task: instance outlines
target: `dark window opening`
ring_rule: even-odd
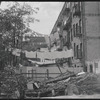
[[[78,57],[78,46],[77,44],[76,50],[77,54],[77,59]]]
[[[75,23],[73,26],[73,32],[75,38]]]
[[[84,67],[84,72],[87,72],[87,66]]]
[[[76,34],[78,34],[78,22],[76,25]]]
[[[90,73],[93,73],[93,65],[91,63],[90,68]]]
[[[82,43],[80,43],[80,54],[82,58]]]
[[[81,18],[79,21],[79,33],[81,33]]]
[[[74,7],[75,11],[73,15],[73,18],[75,16],[79,16],[80,18],[81,12],[80,2],[76,2],[78,3],[74,4]]]
[[[72,30],[71,28],[71,41],[73,41],[73,37]]]
[[[76,55],[76,46],[74,42],[74,58]]]

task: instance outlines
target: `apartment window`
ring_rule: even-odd
[[[79,33],[81,33],[81,18],[79,21]]]
[[[72,29],[71,30],[71,41],[73,41]]]
[[[80,43],[80,52],[81,54],[80,55],[82,56],[82,43]]]
[[[79,10],[80,12],[81,10],[81,2],[78,2]]]
[[[78,22],[76,25],[76,35],[78,32]]]
[[[74,58],[76,55],[76,44],[74,42]]]
[[[80,2],[75,2],[74,6],[75,6],[77,12],[79,10],[80,12]]]
[[[77,26],[77,34],[79,34],[79,26]]]
[[[73,18],[75,16],[80,17],[80,13],[81,15],[80,10],[81,6],[80,8],[80,2],[75,2],[74,7],[75,11],[73,15]]]
[[[73,26],[73,32],[75,38],[75,23]]]
[[[93,73],[93,66],[94,65],[90,64],[90,73]]]
[[[80,48],[82,51],[82,43],[80,43]]]
[[[76,47],[77,57],[78,59],[78,44]]]
[[[78,2],[78,7],[80,12],[80,2]]]

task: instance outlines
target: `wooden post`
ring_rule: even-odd
[[[32,70],[32,80],[33,78],[33,68]]]
[[[57,67],[59,68],[61,75],[62,73],[62,72],[58,64]]]
[[[49,77],[49,70],[47,68],[47,80]]]
[[[37,73],[35,69],[35,76],[37,82]]]

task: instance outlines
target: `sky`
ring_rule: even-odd
[[[30,24],[30,28],[35,31],[42,34],[49,35],[50,34],[55,23],[62,8],[64,4],[64,2],[26,2],[34,8],[35,7],[39,7],[39,9],[38,13],[33,15],[34,17],[40,20],[40,22],[35,22],[32,24]],[[2,2],[1,4],[1,8],[6,8],[8,4],[13,4],[13,2]],[[19,2],[22,3],[24,2]]]

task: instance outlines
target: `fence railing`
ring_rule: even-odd
[[[28,79],[31,79],[35,81],[41,81],[45,79],[57,77],[57,76],[61,74],[59,73],[20,73],[23,75]]]

